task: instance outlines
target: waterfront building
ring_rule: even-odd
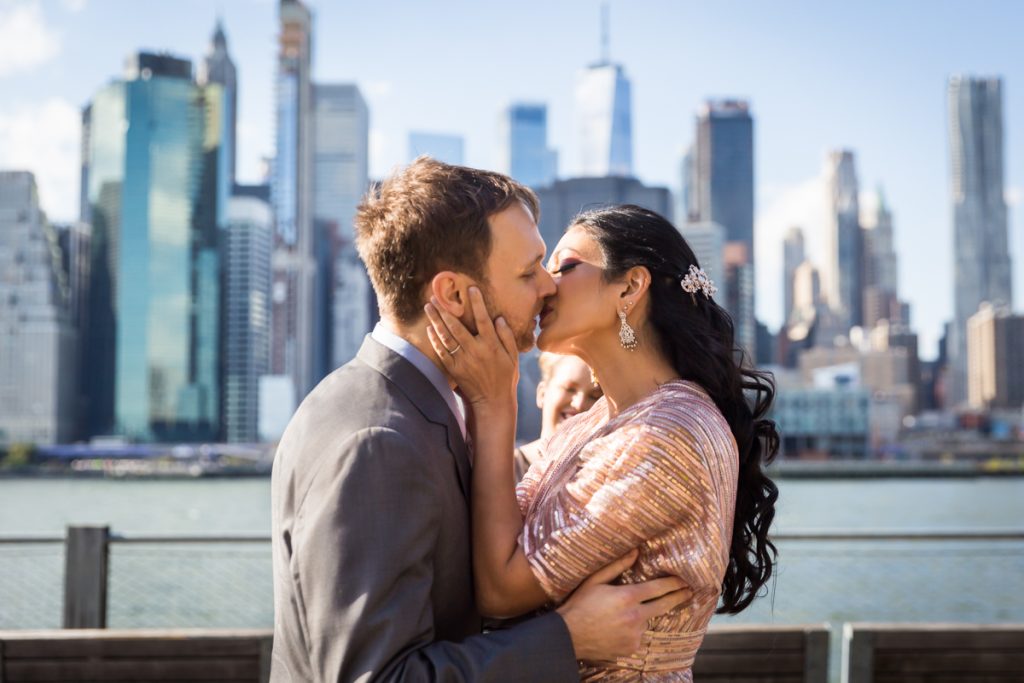
[[[87,389],[90,404],[89,431],[92,435],[117,434],[131,439],[173,441],[214,440],[220,434],[220,227],[218,220],[226,200],[221,175],[224,91],[216,82],[201,87],[193,80],[191,61],[170,55],[141,52],[129,58],[124,76],[101,89],[83,112],[83,221],[92,225],[92,257],[87,355],[90,360]]]
[[[787,388],[777,393],[769,417],[777,422],[782,438],[781,450],[784,457],[816,459],[837,458],[863,458],[868,455],[869,445],[871,401],[870,392],[863,388],[841,384],[831,387],[813,387]]]
[[[72,315],[71,284],[63,267],[58,235],[40,206],[34,175],[26,171],[0,171],[0,338],[3,342],[0,346],[0,445],[21,442],[44,444],[68,442],[76,435],[77,334]]]
[[[258,427],[259,379],[269,372],[270,336],[271,256],[273,240],[273,217],[269,203],[257,197],[235,195],[229,202],[227,227],[225,232],[223,256],[224,266],[224,404],[223,415],[225,439],[229,442],[255,442],[259,438]]]
[[[978,312],[968,320],[967,335],[969,405],[981,409],[1019,409],[1024,407],[1024,315],[1014,314],[1005,306],[996,307],[986,303],[980,307]]]

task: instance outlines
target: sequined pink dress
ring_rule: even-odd
[[[690,669],[715,608],[727,563],[734,515],[738,461],[737,445],[726,421],[707,394],[694,383],[678,380],[665,384],[609,421],[608,404],[604,397],[587,412],[568,420],[544,446],[544,458],[530,469],[516,491],[525,524],[519,541],[537,578],[554,604],[563,601],[586,577],[633,548],[640,547],[638,562],[623,577],[630,583],[668,575],[681,576],[698,596],[693,603],[650,621],[639,651],[627,659],[581,663],[582,681],[693,681]]]

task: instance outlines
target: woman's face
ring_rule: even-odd
[[[562,238],[552,253],[548,266],[557,287],[557,294],[547,299],[540,318],[540,333],[537,344],[542,351],[571,354],[599,337],[618,334],[619,321],[617,315],[621,288],[605,282],[603,278],[604,258],[598,243],[580,227],[572,227]]]
[[[570,417],[589,410],[602,395],[601,387],[593,383],[589,366],[576,356],[563,356],[557,362],[552,370],[551,375],[539,384],[537,392],[538,406],[542,411],[542,437],[548,437],[562,421]]]

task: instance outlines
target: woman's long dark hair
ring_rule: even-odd
[[[765,418],[774,398],[775,388],[772,374],[755,370],[735,342],[733,323],[728,313],[712,299],[699,292],[693,297],[682,289],[681,281],[691,265],[700,266],[690,246],[673,225],[656,213],[634,205],[621,205],[584,212],[572,221],[598,242],[605,259],[605,281],[619,280],[631,267],[644,266],[651,272],[649,319],[660,347],[682,378],[695,382],[708,393],[729,424],[739,449],[739,469],[736,506],[729,560],[722,586],[720,613],[738,613],[749,605],[772,576],[777,550],[768,536],[779,491],[763,468],[777,456],[780,438],[774,422]]]

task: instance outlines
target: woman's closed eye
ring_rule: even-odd
[[[576,266],[580,265],[580,262],[566,262],[561,265],[558,269],[551,272],[552,275],[561,275],[573,270]]]

